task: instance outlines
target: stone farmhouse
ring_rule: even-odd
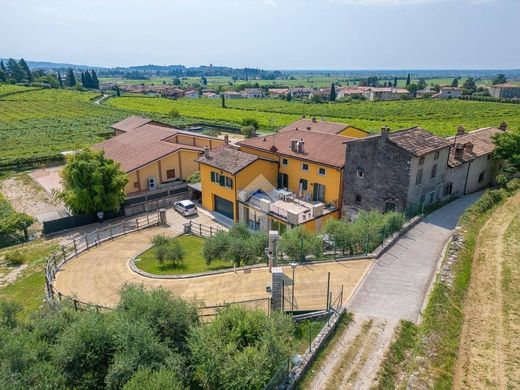
[[[483,189],[493,183],[501,164],[493,158],[494,145],[491,136],[507,129],[503,123],[499,128],[485,128],[466,133],[462,126],[457,131],[457,135],[447,139],[435,135],[419,127],[393,132],[387,127],[383,127],[380,134],[367,137],[362,139],[346,141],[346,154],[343,187],[343,216],[353,218],[359,210],[370,210],[374,209],[382,211],[395,210],[410,213],[421,211],[423,207],[456,196],[460,196]]]
[[[501,84],[495,85],[489,87],[489,92],[492,97],[497,98],[520,98],[520,85],[516,85],[508,83]]]
[[[437,93],[432,95],[432,98],[445,99],[455,99],[461,96],[462,94],[462,89],[457,87],[447,86],[441,86],[439,92]]]
[[[409,97],[410,95],[409,91],[404,88],[382,87],[370,87],[365,90],[364,95],[368,100],[373,101],[382,101],[399,100],[405,97]]]

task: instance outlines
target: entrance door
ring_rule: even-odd
[[[218,196],[214,195],[214,199],[215,211],[233,220],[234,220],[234,214],[233,203],[225,199]]]

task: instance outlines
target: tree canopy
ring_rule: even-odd
[[[509,131],[497,134],[493,137],[496,147],[494,153],[496,158],[504,160],[507,165],[502,169],[507,173],[513,174],[519,172],[520,172],[520,131],[516,130],[517,131]]]
[[[119,211],[125,198],[124,188],[128,181],[126,174],[121,171],[118,163],[104,157],[103,153],[89,150],[85,150],[68,156],[66,165],[62,172],[63,185],[64,189],[60,194],[60,196],[74,214]]]
[[[505,75],[506,74],[499,73],[501,74],[497,74],[492,80],[492,84],[495,85],[506,83],[507,83],[507,79]]]

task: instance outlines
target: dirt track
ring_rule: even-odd
[[[265,287],[270,284],[270,275],[266,267],[254,269],[249,272],[240,271],[211,276],[207,276],[181,280],[162,280],[146,278],[135,273],[130,269],[128,263],[129,259],[149,246],[151,237],[161,232],[172,234],[170,229],[154,228],[131,234],[103,244],[81,255],[64,266],[56,277],[56,286],[65,295],[75,295],[79,300],[113,307],[118,302],[120,288],[126,283],[141,283],[150,287],[163,287],[182,297],[201,300],[207,305],[269,297]],[[370,260],[358,260],[342,263],[330,263],[297,267],[295,274],[296,290],[300,287],[301,296],[296,292],[298,304],[303,307],[320,309],[324,308],[326,300],[324,290],[327,278],[327,272],[331,271],[331,290],[335,297],[343,284],[344,288],[344,303],[348,300],[357,285],[369,267]],[[293,275],[290,267],[284,267],[284,271],[289,278]],[[301,291],[305,285],[305,292]]]
[[[519,365],[520,331],[518,324],[519,319],[520,243],[518,220],[520,220],[520,192],[504,205],[497,209],[481,230],[478,237],[473,264],[471,281],[464,310],[464,321],[453,389],[520,389],[520,369]]]

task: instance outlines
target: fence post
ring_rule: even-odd
[[[54,269],[56,270],[57,268],[57,266],[55,254],[53,254]]]
[[[110,223],[109,225],[109,229],[110,239],[113,239],[112,225]]]
[[[125,224],[126,226],[125,221],[126,220],[123,220],[122,223],[123,234],[126,235]]]
[[[75,311],[79,310],[78,309],[77,304],[77,300],[75,299],[73,299],[73,303]]]
[[[199,234],[202,238],[202,225],[203,224],[199,223]]]
[[[328,272],[327,281],[327,297],[326,308],[327,312],[329,311],[330,299],[329,295],[330,293],[330,272]]]
[[[99,243],[100,239],[99,235],[99,231],[97,227],[96,230],[96,247]]]
[[[63,244],[61,247],[62,251],[62,255],[63,255],[64,262],[66,262],[66,254],[65,247]]]
[[[147,213],[147,226],[151,225],[150,224],[149,217],[149,213]]]
[[[74,237],[73,242],[75,253],[76,257],[78,254],[76,242]]]
[[[139,230],[139,220],[140,219],[136,218],[136,228],[138,232]]]
[[[213,233],[212,232],[212,227],[210,224],[210,238],[211,238]]]

